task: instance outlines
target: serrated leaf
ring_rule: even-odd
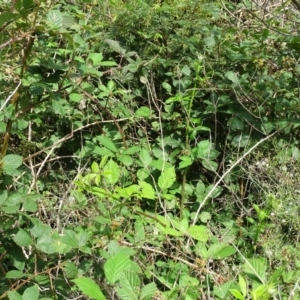
[[[76,234],[73,230],[65,230],[63,235],[60,240],[61,242],[73,248],[78,248],[78,242]]]
[[[139,296],[140,288],[140,282],[139,278],[136,273],[128,270],[124,270],[126,271],[123,271],[119,279],[119,282],[121,287],[117,289],[117,293],[120,297],[123,300],[130,300],[139,299],[138,294]]]
[[[81,277],[81,278],[74,279],[72,280],[77,286],[81,292],[87,296],[92,299],[99,300],[105,300],[106,298],[103,294],[100,288],[94,281],[90,279],[85,277]]]
[[[22,247],[27,247],[33,244],[32,238],[30,236],[26,231],[21,228],[18,232],[13,238],[13,239],[16,243],[18,245]]]
[[[208,231],[206,227],[207,226],[199,225],[193,225],[189,227],[188,232],[190,236],[194,239],[206,243],[208,239]]]
[[[108,184],[113,184],[117,183],[120,177],[120,169],[117,163],[116,164],[113,160],[109,160],[103,169],[103,176],[105,180]]]
[[[151,283],[146,285],[142,288],[140,295],[140,300],[148,300],[152,299],[152,298],[156,292],[157,290],[156,284],[155,283]]]
[[[226,283],[220,286],[215,285],[214,288],[213,292],[218,298],[223,299],[228,299],[229,293],[230,293],[230,289],[233,284],[233,282],[229,281],[231,282],[226,282]]]
[[[76,238],[78,242],[78,247],[80,248],[86,246],[87,242],[88,243],[90,236],[88,232],[86,231],[79,231],[81,232],[77,233]]]
[[[152,161],[152,157],[150,155],[149,151],[145,150],[147,149],[143,149],[140,151],[139,158],[143,165],[143,167],[147,168],[150,164]]]
[[[65,273],[68,278],[74,278],[78,276],[78,270],[76,266],[73,262],[66,262],[65,264],[64,262],[63,269]]]
[[[249,258],[251,259],[247,259],[244,265],[244,271],[251,279],[263,284],[265,283],[267,266],[267,262],[266,259],[262,258]]]
[[[15,270],[11,270],[13,271],[9,271],[7,272],[5,277],[8,278],[21,278],[25,276],[23,273],[23,272]]]
[[[109,283],[113,284],[120,278],[122,271],[123,271],[130,268],[131,264],[130,260],[127,255],[121,254],[123,253],[118,253],[111,258],[104,264],[104,268],[105,276]]]
[[[101,145],[105,147],[111,151],[115,153],[116,151],[117,153],[117,148],[113,142],[110,138],[102,135],[97,138],[101,144]]]
[[[60,11],[58,10],[53,10],[49,11],[47,15],[47,19],[50,25],[53,25],[57,27],[61,27],[62,25],[63,17]]]
[[[191,165],[192,165],[193,161],[192,161],[191,157],[187,156],[182,156],[178,158],[182,161],[179,164],[179,169],[185,168]]]
[[[170,168],[164,169],[159,177],[158,181],[158,185],[162,190],[165,189],[166,189],[172,186],[176,179],[175,167],[170,167]]]
[[[26,197],[23,202],[23,208],[25,211],[32,212],[36,212],[38,208],[36,202],[36,200],[29,197]]]
[[[156,198],[156,194],[154,188],[150,184],[143,181],[139,181],[139,186],[141,187],[141,191],[140,196],[143,198],[154,200]]]
[[[4,171],[6,169],[4,168],[15,169],[16,169],[22,165],[23,158],[21,156],[12,154],[8,154],[10,155],[6,155],[2,160],[3,166]]]
[[[197,154],[198,158],[208,158],[210,152],[212,147],[211,146],[211,142],[208,140],[204,140],[197,144]]]
[[[24,292],[22,296],[22,300],[37,300],[39,297],[39,289],[37,285],[34,285],[34,286],[27,288]]]
[[[75,24],[75,18],[72,16],[68,15],[64,15],[62,18],[62,26],[66,28],[68,28]]]

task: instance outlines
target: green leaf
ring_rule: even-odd
[[[82,97],[81,94],[76,93],[73,93],[69,94],[69,97],[71,101],[76,103],[80,101],[81,101]]]
[[[229,71],[225,73],[225,77],[227,78],[235,84],[238,85],[239,83],[238,77],[237,77],[236,73],[232,72],[233,71]]]
[[[140,295],[140,300],[148,300],[152,299],[152,298],[155,294],[157,290],[156,284],[155,283],[151,283],[146,285],[142,288]]]
[[[22,300],[37,300],[39,297],[39,289],[37,285],[34,285],[34,286],[27,288],[24,292],[22,298]]]
[[[97,138],[101,144],[102,145],[111,151],[115,153],[117,152],[117,148],[113,142],[109,137],[105,136],[102,135]]]
[[[0,27],[6,22],[13,20],[19,15],[7,12],[1,12],[0,17]]]
[[[139,186],[141,187],[141,191],[140,196],[143,198],[150,199],[152,200],[156,199],[156,195],[155,191],[152,186],[150,184],[143,181],[139,181]]]
[[[200,216],[199,217],[201,221],[201,222],[206,223],[211,219],[211,214],[208,212],[201,212]]]
[[[76,22],[74,17],[69,15],[63,15],[62,21],[62,25],[64,28],[68,28],[74,25]]]
[[[73,262],[65,262],[63,265],[63,270],[65,273],[67,278],[74,278],[78,276],[78,270],[76,266]]]
[[[170,168],[164,169],[158,179],[158,185],[162,190],[165,189],[166,189],[172,186],[176,179],[175,167],[171,167]]]
[[[108,162],[103,169],[103,176],[105,180],[108,184],[113,184],[117,183],[120,177],[120,169],[117,163],[116,164],[113,160],[109,160]]]
[[[136,273],[128,270],[124,270],[126,271],[123,271],[119,279],[119,282],[121,287],[116,289],[117,293],[122,300],[130,300],[139,299],[140,286],[140,282],[139,278]]]
[[[13,239],[16,243],[18,245],[22,247],[27,247],[33,244],[33,242],[30,236],[26,231],[21,228],[18,232],[13,238]]]
[[[8,291],[8,296],[9,300],[23,300],[22,296],[17,292],[15,291]]]
[[[143,149],[140,151],[139,158],[142,163],[144,168],[147,168],[150,164],[152,162],[152,158],[149,153],[150,152],[145,149]]]
[[[203,158],[201,159],[207,158],[209,157],[209,153],[210,153],[212,147],[211,146],[211,142],[208,140],[204,140],[197,144],[197,154],[198,158]]]
[[[245,279],[240,275],[239,276],[239,286],[244,298],[246,297],[247,293],[247,284]]]
[[[23,208],[25,211],[32,212],[36,212],[38,208],[36,203],[36,199],[35,199],[32,197],[29,196],[25,198],[23,202]]]
[[[79,247],[77,238],[76,233],[72,230],[68,229],[64,231],[64,235],[61,237],[60,241],[65,244],[73,248],[77,248]]]
[[[1,191],[0,194],[0,207],[4,202],[5,204],[5,200],[6,201],[8,196],[8,192],[6,191]]]
[[[267,263],[266,259],[262,258],[249,258],[251,259],[246,259],[246,261],[244,265],[244,271],[251,279],[263,284],[265,283],[266,277]]]
[[[27,9],[31,8],[34,4],[33,0],[23,0],[23,5],[24,9]]]
[[[7,155],[2,159],[3,167],[4,172],[6,168],[15,169],[16,169],[22,165],[23,158],[21,156],[12,154],[8,154],[10,155]]]
[[[218,167],[218,164],[216,162],[208,160],[206,160],[206,159],[202,161],[202,164],[205,169],[212,171],[217,171]]]
[[[186,65],[181,69],[181,73],[187,76],[188,76],[192,73],[191,72],[190,68]]]
[[[179,164],[179,169],[181,169],[189,166],[192,165],[193,161],[191,157],[187,156],[181,156],[178,158],[182,161]]]
[[[193,225],[189,227],[188,232],[190,236],[194,239],[206,243],[208,239],[208,231],[206,227],[207,226],[199,225]]]
[[[241,293],[241,292],[235,289],[231,289],[229,290],[231,293],[236,299],[243,300],[245,299]]]
[[[173,236],[178,237],[183,235],[183,233],[173,228],[168,227],[166,228],[162,227],[162,232],[165,234]]]
[[[21,278],[25,276],[25,274],[23,274],[23,272],[15,270],[11,270],[13,271],[9,271],[7,272],[5,277],[8,278]]]
[[[218,243],[217,244],[213,244],[209,247],[208,251],[208,255],[210,258],[217,259],[222,259],[229,256],[233,255],[236,251],[234,247],[226,245],[227,244]]]
[[[93,62],[93,65],[97,67],[98,66],[99,66],[103,59],[103,57],[102,53],[90,53],[88,57],[89,60],[90,58]]]
[[[50,10],[47,15],[47,19],[50,26],[51,25],[57,27],[61,27],[62,25],[63,17],[60,11],[58,10]]]
[[[81,292],[87,296],[92,299],[99,300],[105,300],[106,298],[99,287],[94,281],[89,278],[83,277],[79,277],[81,278],[74,279],[72,280],[77,286]]]
[[[163,82],[162,85],[163,88],[170,94],[172,90],[172,88],[170,84],[166,82]]]
[[[233,284],[233,282],[226,282],[226,283],[220,286],[215,285],[213,291],[214,295],[221,299],[226,300],[227,300],[230,293],[230,289]]]
[[[141,107],[137,110],[135,112],[135,116],[138,117],[142,117],[149,118],[151,115],[151,111],[148,107],[144,106]]]
[[[131,262],[127,255],[126,255],[122,253],[118,253],[109,259],[107,261],[104,265],[104,268],[105,276],[108,282],[112,284],[115,284],[118,279],[120,278],[122,271],[123,271],[130,268],[131,264]]]
[[[91,168],[92,172],[97,173],[101,172],[100,171],[100,169],[98,163],[94,162],[93,162],[91,166]]]

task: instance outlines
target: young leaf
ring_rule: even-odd
[[[139,181],[139,186],[141,187],[141,191],[140,196],[143,198],[154,200],[156,198],[156,194],[154,189],[153,188],[150,184],[143,181]]]
[[[156,284],[155,283],[151,283],[146,285],[142,288],[140,295],[140,298],[138,299],[143,300],[148,300],[152,299],[152,298],[156,292],[157,290]]]
[[[247,284],[245,279],[240,275],[239,276],[239,286],[244,298],[246,297],[247,293]]]
[[[242,300],[244,300],[245,299],[241,293],[241,292],[236,289],[230,289],[231,294],[237,299]]]
[[[122,300],[126,300],[126,299],[130,300],[139,299],[138,294],[139,296],[140,286],[140,282],[139,278],[136,273],[128,270],[124,270],[126,271],[123,271],[119,279],[119,282],[121,286],[120,288],[117,288],[117,293],[120,297]]]
[[[105,180],[108,184],[116,184],[120,177],[120,169],[117,163],[116,164],[113,160],[109,160],[108,162],[103,169],[103,176]]]
[[[176,178],[175,168],[173,167],[171,167],[167,169],[164,169],[158,179],[158,185],[162,190],[171,187],[174,182],[175,182]]]
[[[200,225],[194,225],[190,227],[189,226],[188,232],[191,237],[199,241],[203,242],[207,242],[208,238],[208,232],[206,226]]]
[[[121,254],[123,253],[119,253],[107,260],[108,261],[104,264],[104,268],[105,276],[106,278],[109,283],[113,284],[118,280],[121,275],[121,272],[125,270],[130,268],[131,264],[130,260],[127,255]]]
[[[97,300],[105,300],[106,298],[99,287],[94,281],[89,278],[83,277],[78,278],[73,280],[71,280],[75,283],[82,293],[89,297],[89,298]]]

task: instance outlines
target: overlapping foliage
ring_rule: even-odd
[[[299,42],[297,1],[281,3],[194,1],[188,0],[142,1],[49,1],[17,0],[12,3],[0,0],[0,81],[3,88],[0,94],[0,133],[2,141],[0,168],[0,250],[0,299],[69,299],[79,297],[90,299],[233,299],[298,299],[300,275],[298,179],[299,158]]]

